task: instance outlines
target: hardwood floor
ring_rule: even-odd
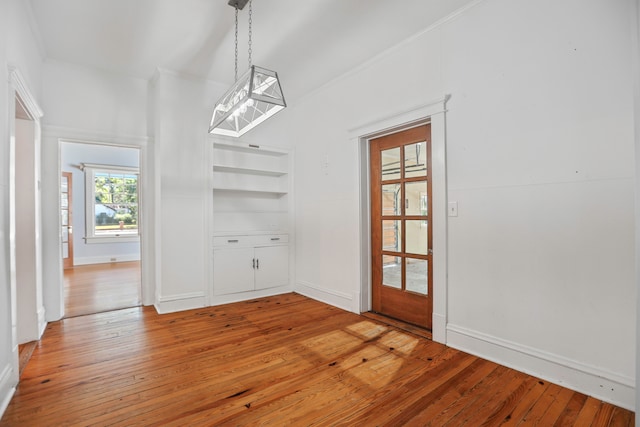
[[[141,302],[140,293],[140,284],[141,278],[139,261],[108,263],[77,266],[64,270],[65,302],[65,317],[72,317],[138,306]]]
[[[159,316],[151,306],[65,319],[49,325],[24,372],[16,394],[0,422],[1,426],[97,426],[164,425],[170,426],[271,425],[436,426],[527,425],[626,426],[634,424],[632,412],[447,347],[380,322],[332,307],[293,293],[250,301]]]

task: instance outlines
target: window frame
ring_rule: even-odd
[[[115,243],[136,242],[140,242],[140,173],[138,167],[133,167],[109,165],[83,163],[82,167],[85,177],[85,235],[84,239],[87,244],[100,243]],[[131,233],[107,235],[95,235],[95,177],[97,173],[118,174],[125,174],[136,175],[137,179],[136,186],[138,205],[137,231],[135,235]]]

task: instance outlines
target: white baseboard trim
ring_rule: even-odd
[[[358,305],[360,301],[356,300],[354,305],[354,296],[350,294],[337,291],[320,288],[311,283],[303,281],[299,281],[295,283],[294,291],[300,294],[319,301],[335,306],[344,310],[360,314],[359,309],[358,308],[355,312],[353,307]]]
[[[214,296],[212,297],[209,305],[214,306],[238,302],[250,300],[265,297],[283,294],[293,292],[289,285],[278,287],[246,292]]]
[[[41,306],[37,313],[38,325],[38,338],[39,340],[42,336],[44,332],[47,325],[45,310],[44,306]]]
[[[159,297],[154,305],[156,310],[159,314],[163,314],[193,309],[201,308],[207,305],[206,302],[206,295],[202,292],[193,292],[195,293],[190,293],[175,295],[164,297]]]
[[[587,365],[581,363],[577,361],[512,342],[456,325],[447,324],[447,345],[551,382],[588,395],[630,410],[635,410],[635,379]]]
[[[116,255],[106,255],[102,256],[88,257],[74,258],[74,266],[95,264],[99,264],[116,262],[139,261],[140,259],[140,254]]]
[[[0,374],[0,417],[2,417],[12,398],[16,390],[17,383],[15,382],[13,373],[13,369],[11,365],[7,363]]]

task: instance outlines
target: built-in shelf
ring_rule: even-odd
[[[220,148],[225,150],[229,150],[238,152],[253,153],[265,155],[278,156],[283,156],[288,155],[288,151],[272,147],[266,147],[255,144],[239,143],[233,142],[216,141],[218,142],[214,142],[214,148]]]
[[[213,170],[219,172],[239,173],[246,174],[257,175],[270,176],[277,177],[286,175],[288,173],[285,171],[262,169],[258,169],[245,167],[234,166],[230,165],[214,164],[213,166]]]
[[[287,194],[287,191],[283,191],[271,189],[259,189],[251,188],[229,187],[214,186],[213,189],[215,191],[232,192],[255,193],[259,193],[279,195],[283,195]]]

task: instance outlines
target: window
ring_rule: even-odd
[[[86,205],[85,209],[86,225],[86,243],[99,243],[119,241],[139,241],[139,215],[138,202],[139,198],[138,189],[139,173],[137,168],[114,166],[84,164]]]

